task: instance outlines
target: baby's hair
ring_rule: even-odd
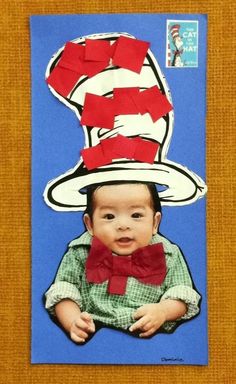
[[[84,213],[89,215],[91,219],[92,218],[94,211],[94,192],[98,189],[104,186],[120,185],[125,184],[134,184],[145,185],[149,191],[151,199],[152,208],[154,212],[154,213],[162,211],[161,206],[160,200],[157,189],[154,183],[147,182],[129,181],[110,181],[112,182],[107,182],[100,184],[94,184],[87,187],[87,205],[86,209]]]

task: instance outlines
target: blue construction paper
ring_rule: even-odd
[[[128,32],[140,39],[151,42],[151,48],[168,82],[172,95],[175,113],[174,129],[167,157],[187,167],[205,180],[205,143],[206,45],[207,19],[205,15],[162,14],[128,14],[94,15],[69,15],[31,16],[32,124],[32,335],[31,358],[32,363],[69,364],[159,364],[206,365],[208,360],[207,325],[206,258],[205,197],[190,205],[175,207],[164,207],[160,232],[179,245],[185,256],[195,285],[202,296],[201,311],[197,317],[179,326],[173,334],[159,334],[149,339],[137,339],[117,330],[103,328],[86,344],[82,346],[76,345],[52,322],[43,306],[43,295],[53,281],[59,264],[69,242],[83,232],[82,213],[70,212],[56,212],[45,204],[42,195],[48,181],[73,168],[78,161],[80,149],[84,147],[84,136],[75,114],[53,96],[45,82],[45,70],[52,55],[67,41],[89,34],[104,32]],[[166,68],[166,30],[167,20],[190,20],[198,21],[198,67]]]

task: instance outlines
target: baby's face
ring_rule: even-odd
[[[149,244],[153,234],[155,234],[157,230],[161,215],[159,212],[154,214],[150,193],[147,187],[141,184],[122,184],[118,185],[103,186],[96,190],[94,194],[94,211],[92,219],[86,214],[84,217],[85,224],[91,235],[95,236],[117,255],[129,255],[137,249],[145,246]]]

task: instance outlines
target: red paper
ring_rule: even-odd
[[[56,66],[46,80],[48,84],[60,94],[65,97],[67,97],[77,82],[81,75],[76,72],[70,70],[59,66]]]
[[[72,90],[78,80],[82,75],[83,71],[82,62],[84,54],[84,47],[77,44],[71,42],[67,42],[60,60],[57,66],[53,70],[47,79],[47,83],[54,88],[57,92],[66,97]]]
[[[113,58],[117,45],[119,39],[119,37],[116,41],[111,44],[110,49],[110,57]]]
[[[71,69],[80,73],[83,73],[81,72],[82,66],[82,64],[84,60],[85,51],[85,47],[71,42],[67,42],[58,65],[61,66]]]
[[[108,66],[109,62],[108,60],[106,61],[84,61],[83,64],[83,74],[87,75],[88,77],[92,77],[99,73]]]
[[[112,156],[112,159],[115,159],[123,157],[128,159],[132,159],[136,148],[136,144],[133,140],[122,135],[117,135],[116,137],[102,140],[101,143],[103,151],[105,156]]]
[[[111,137],[113,138],[104,139],[100,141],[100,143],[102,147],[103,152],[105,157],[109,157],[113,159],[119,158],[119,155],[115,154],[113,148],[116,141],[116,137]]]
[[[132,87],[128,88],[114,88],[113,91],[114,103],[115,113],[116,115],[127,114],[138,114],[139,112],[138,108],[133,99],[133,97],[138,96],[139,92],[139,88],[137,87]]]
[[[136,143],[137,144],[134,155],[134,159],[142,162],[146,162],[152,164],[154,163],[155,158],[157,151],[159,147],[159,144],[146,140],[145,140],[138,137],[134,139],[133,139]]]
[[[88,93],[86,93],[84,107],[81,120],[81,124],[94,127],[98,127],[112,129],[114,124],[114,113],[113,100],[109,98]]]
[[[150,45],[150,43],[143,41],[131,38],[120,36],[117,40],[116,44],[116,48],[113,57],[113,64],[123,68],[125,68],[135,72],[140,73],[147,51]]]
[[[155,98],[155,91],[154,87],[152,87],[142,91],[135,95],[136,94],[132,94],[131,97],[132,97],[134,102],[139,110],[140,113],[142,114],[147,113],[147,106],[148,104],[153,102],[153,98]]]
[[[132,159],[134,155],[136,148],[136,144],[133,140],[122,135],[117,135],[113,145],[113,151],[120,157],[124,157],[128,159]]]
[[[148,42],[121,36],[111,46],[109,41],[101,40],[86,39],[85,46],[71,42],[67,42],[57,65],[53,70],[47,81],[51,86],[63,96],[67,96],[73,88],[76,82],[82,75],[86,75],[91,78],[103,70],[109,65],[111,57],[113,60],[113,64],[130,70],[135,72],[140,73],[146,54],[150,44]],[[122,91],[117,91],[116,114],[137,114],[137,106],[129,93],[121,95]],[[151,113],[155,116],[154,106],[150,106]],[[72,73],[68,72],[77,72],[77,77]],[[134,90],[131,92],[137,93]]]
[[[110,57],[110,42],[105,40],[86,39],[85,42],[86,42],[85,51],[85,60],[94,61],[102,61],[100,62],[108,61],[109,63]]]
[[[170,103],[165,95],[164,95],[158,90],[160,93],[158,97],[156,94],[156,100],[154,100],[147,105],[147,109],[150,114],[152,118],[153,122],[157,121],[158,119],[164,116],[173,109],[172,105]]]
[[[112,160],[119,158],[133,159],[138,161],[145,162],[153,164],[159,145],[158,143],[154,143],[150,141],[143,139],[139,137],[135,138],[129,138],[122,135],[117,135],[116,137],[112,138],[101,140],[100,144],[93,147],[81,150],[81,154],[83,158],[84,162],[86,166],[89,170],[108,164],[112,163]]]
[[[102,71],[102,70],[108,66],[110,58],[109,53],[110,55],[109,49],[106,55],[101,56],[104,50],[99,49],[97,53],[97,48],[92,49],[91,45],[95,44],[96,45],[100,46],[99,42],[103,43],[103,41],[86,39],[86,46],[79,45],[71,42],[66,43],[61,59],[58,64],[59,66],[79,72],[81,74],[91,77]],[[97,60],[98,56],[101,59]],[[91,51],[93,51],[93,56],[91,52]],[[109,47],[110,50],[110,44]]]
[[[165,115],[171,110],[173,109],[172,105],[169,102],[165,95],[163,95],[157,86],[154,86],[141,92],[137,95],[133,94],[130,96],[134,99],[133,100],[142,115],[143,114],[149,112],[154,122],[158,120],[161,117]]]
[[[89,170],[108,164],[112,162],[112,158],[110,158],[104,155],[102,148],[102,147],[99,143],[98,145],[88,148],[81,150],[81,154],[83,158],[84,163],[88,170]]]

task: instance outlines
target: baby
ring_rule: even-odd
[[[172,332],[181,321],[194,317],[199,311],[200,295],[194,290],[191,278],[183,256],[179,248],[157,232],[161,219],[161,208],[157,191],[155,185],[151,183],[129,182],[117,182],[88,188],[87,195],[87,208],[84,215],[84,221],[87,231],[81,236],[70,243],[69,248],[62,261],[53,284],[46,293],[46,307],[50,314],[55,317],[74,342],[83,344],[96,330],[97,322],[110,326],[126,330],[141,337],[149,337],[159,330]]]

